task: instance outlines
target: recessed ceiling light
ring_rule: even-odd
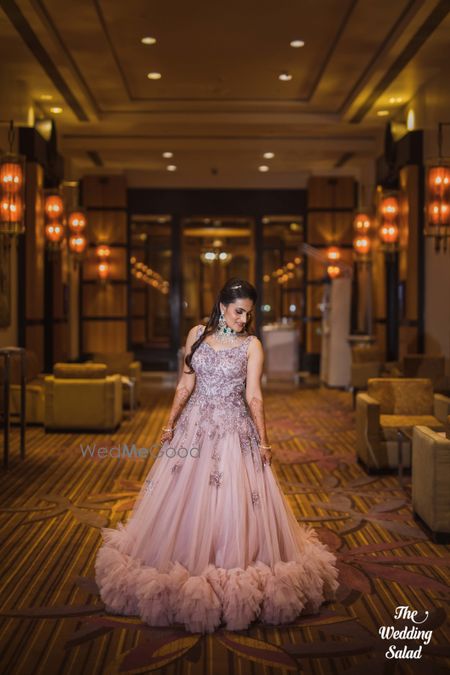
[[[168,165],[166,168],[167,170],[172,172],[177,170],[177,166],[175,165]]]
[[[63,112],[63,109],[60,107],[55,106],[50,108],[50,112],[54,114],[59,114]]]
[[[161,73],[157,72],[149,72],[147,75],[148,79],[153,80],[158,80],[162,78]]]
[[[292,79],[292,75],[287,72],[283,72],[278,76],[279,80],[284,81],[289,81]]]
[[[377,116],[383,117],[384,116],[388,116],[390,114],[388,110],[378,110],[377,112]]]
[[[265,172],[269,171],[269,166],[265,165],[260,165],[258,168],[259,171],[261,172]]]
[[[156,43],[156,38],[148,36],[141,38],[141,42],[146,45],[152,45]]]
[[[403,98],[401,97],[390,97],[389,99],[389,103],[401,103],[403,100]]]
[[[267,159],[273,159],[275,155],[274,154],[273,152],[265,152],[263,155],[264,158]]]
[[[173,156],[173,152],[167,151],[168,152],[163,152],[162,155],[164,158],[172,158]]]
[[[40,100],[44,101],[48,101],[52,100],[53,96],[49,94],[41,94],[40,96]]]
[[[290,46],[294,48],[299,48],[304,46],[305,44],[304,40],[296,39],[290,42]]]

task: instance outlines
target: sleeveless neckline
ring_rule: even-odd
[[[217,350],[204,340],[201,344],[204,344],[216,353],[224,352],[228,352],[228,351],[240,349],[247,341],[251,336],[252,335],[248,335],[247,337],[242,340],[242,344],[236,347],[232,347],[223,349],[219,349]]]

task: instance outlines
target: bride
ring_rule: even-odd
[[[196,326],[189,331],[186,342],[184,370],[176,389],[172,407],[160,439],[161,447],[142,487],[128,523],[102,529],[103,542],[98,552],[95,564],[96,579],[106,611],[116,614],[136,615],[149,625],[162,626],[181,624],[190,632],[211,632],[221,625],[230,630],[246,629],[255,619],[272,624],[290,623],[303,612],[317,612],[324,601],[333,598],[338,585],[335,557],[319,539],[314,529],[299,525],[271,467],[272,453],[266,429],[261,380],[264,356],[261,342],[249,330],[257,297],[255,288],[246,280],[229,279],[220,291],[206,326]]]

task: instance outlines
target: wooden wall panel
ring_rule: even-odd
[[[127,289],[125,285],[101,284],[83,284],[83,303],[84,315],[87,317],[94,317],[111,316],[124,317],[127,313]]]
[[[133,340],[137,343],[145,343],[146,339],[145,326],[145,319],[132,319],[131,323],[132,329]]]
[[[82,279],[82,352],[103,351],[124,352],[128,347],[128,295],[127,290],[129,253],[128,248],[127,225],[128,221],[126,184],[123,176],[89,176],[83,178],[82,186],[83,204],[88,212],[90,246],[83,266]],[[102,283],[98,280],[96,250],[98,244],[110,245],[111,255],[109,260],[111,267],[110,275],[107,283]],[[112,317],[126,317],[123,321],[108,321]],[[96,317],[98,321],[92,321],[90,317]]]
[[[127,277],[127,248],[111,247],[111,254],[109,259],[111,266],[111,270],[110,279],[115,280],[121,280],[126,281]],[[98,280],[97,266],[96,249],[92,247],[89,247],[83,267],[83,279],[86,280],[94,281]]]
[[[30,320],[44,319],[44,254],[45,250],[43,204],[43,169],[39,164],[28,161],[26,171],[26,200],[25,221],[26,225],[25,244],[26,267],[25,274],[26,293],[25,310],[25,321]],[[23,283],[22,277],[18,283]]]
[[[89,240],[94,244],[99,244],[103,243],[108,244],[121,244],[126,245],[127,239],[127,215],[125,211],[103,210],[89,209]]]
[[[44,328],[42,324],[34,325],[30,324],[25,327],[25,340],[26,348],[32,351],[36,354],[42,373],[44,369]]]
[[[308,243],[313,246],[328,246],[341,244],[351,245],[353,240],[353,234],[352,223],[353,217],[352,212],[316,212],[312,211],[308,217]]]
[[[353,177],[349,176],[336,177],[337,183],[336,191],[332,186],[331,181],[335,178],[327,176],[323,177],[317,176],[312,176],[308,182],[308,209],[320,208],[324,209],[343,208],[353,209],[355,201],[355,181]]]
[[[126,184],[124,176],[112,176],[87,175],[83,177],[82,186],[83,203],[85,207],[96,207],[123,208],[125,211],[127,206],[126,189]]]
[[[90,321],[85,319],[83,322],[83,345],[85,353],[96,352],[120,352],[125,351],[127,326],[125,321]]]

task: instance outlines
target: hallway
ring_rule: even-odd
[[[34,675],[151,672],[178,675],[200,673],[219,675],[293,672],[350,674],[383,672],[389,641],[379,638],[379,627],[393,625],[392,609],[400,605],[431,612],[434,644],[422,646],[423,660],[413,665],[429,673],[443,673],[448,662],[448,639],[443,626],[449,586],[445,568],[450,562],[449,547],[433,544],[412,518],[409,490],[402,491],[395,475],[367,476],[356,462],[354,417],[350,393],[322,388],[303,388],[290,392],[265,392],[268,427],[274,449],[274,467],[299,521],[317,528],[321,538],[338,554],[341,585],[338,602],[325,605],[317,617],[305,616],[282,628],[253,624],[249,630],[234,633],[220,630],[211,635],[188,634],[181,628],[151,628],[137,619],[104,614],[95,586],[92,567],[100,540],[99,528],[125,519],[153,460],[123,458],[82,456],[80,445],[112,448],[136,445],[149,448],[166,417],[172,396],[171,389],[154,389],[144,388],[142,407],[113,435],[45,434],[40,426],[27,428],[27,459],[22,465],[18,457],[18,429],[14,427],[10,471],[1,475],[2,581],[1,621],[4,640],[3,672]],[[411,668],[396,660],[395,673],[409,673]]]

